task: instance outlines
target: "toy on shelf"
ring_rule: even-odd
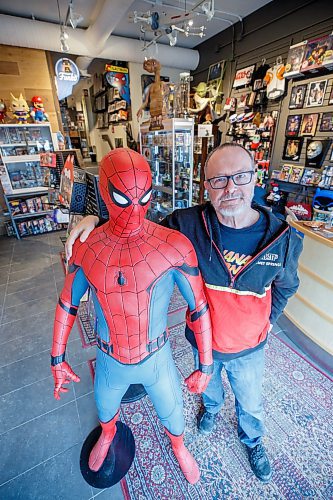
[[[333,166],[325,166],[323,170],[321,179],[318,185],[319,187],[329,189],[333,187]]]
[[[39,96],[33,96],[31,100],[32,103],[31,112],[30,111],[31,116],[35,122],[40,122],[49,121],[47,113],[46,113],[44,108],[43,99]]]
[[[7,113],[7,108],[5,103],[1,98],[0,100],[0,123],[4,124],[6,119]]]
[[[279,202],[281,198],[281,194],[280,192],[278,183],[274,183],[272,182],[271,184],[272,188],[268,196],[267,197],[267,201],[273,204]]]
[[[24,124],[28,123],[28,120],[30,116],[29,109],[29,107],[26,101],[22,95],[22,93],[21,92],[19,98],[16,98],[12,93],[11,95],[12,99],[11,106],[11,110],[14,116],[19,124]]]
[[[193,87],[195,91],[194,97],[193,97],[195,104],[196,108],[189,108],[189,112],[197,115],[201,113],[205,115],[207,114],[206,108],[209,108],[211,116],[215,113],[213,107],[216,100],[222,93],[220,90],[221,81],[216,85],[208,85],[204,82],[200,82],[197,87]]]

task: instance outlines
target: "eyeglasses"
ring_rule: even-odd
[[[252,170],[250,171],[240,172],[232,175],[226,176],[220,176],[211,178],[207,180],[212,188],[213,189],[223,189],[228,185],[229,179],[232,179],[233,183],[238,186],[239,185],[246,185],[250,183],[255,172]]]

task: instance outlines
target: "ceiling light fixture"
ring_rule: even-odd
[[[172,29],[166,29],[166,34],[169,40],[169,43],[171,47],[175,46],[177,42],[177,32],[174,31],[174,26],[172,26]]]
[[[58,14],[59,21],[60,35],[60,48],[61,52],[69,52],[70,49],[68,44],[67,41],[69,37],[64,25],[61,21],[61,16],[60,11],[59,0],[57,0]]]
[[[60,37],[60,48],[62,52],[69,52],[70,49],[68,44],[67,41],[69,37],[68,33],[65,30],[63,26],[61,26],[60,31],[61,32]]]

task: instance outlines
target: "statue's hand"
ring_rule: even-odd
[[[199,370],[195,370],[190,376],[185,379],[185,382],[189,391],[192,392],[196,393],[200,393],[204,392],[207,387],[211,377],[211,375],[209,374],[204,373]]]
[[[54,395],[55,399],[60,400],[60,392],[68,392],[68,388],[61,386],[64,384],[68,384],[72,381],[76,382],[80,382],[80,377],[74,373],[72,369],[69,364],[65,361],[64,361],[54,366],[51,366],[51,369],[54,380]]]
[[[99,217],[92,215],[90,215],[83,218],[72,230],[66,242],[65,246],[66,258],[68,262],[72,255],[72,248],[77,238],[80,237],[80,241],[84,243],[90,234],[95,228],[99,222]]]

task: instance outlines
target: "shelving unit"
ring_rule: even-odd
[[[4,197],[13,230],[18,239],[25,236],[50,232],[60,229],[59,225],[53,221],[51,216],[54,206],[48,195],[51,182],[50,177],[51,173],[49,167],[40,167],[40,153],[47,152],[53,152],[54,148],[50,125],[46,124],[8,124],[0,125],[0,154],[1,158],[0,177],[4,193]],[[56,168],[54,174],[56,175]]]

